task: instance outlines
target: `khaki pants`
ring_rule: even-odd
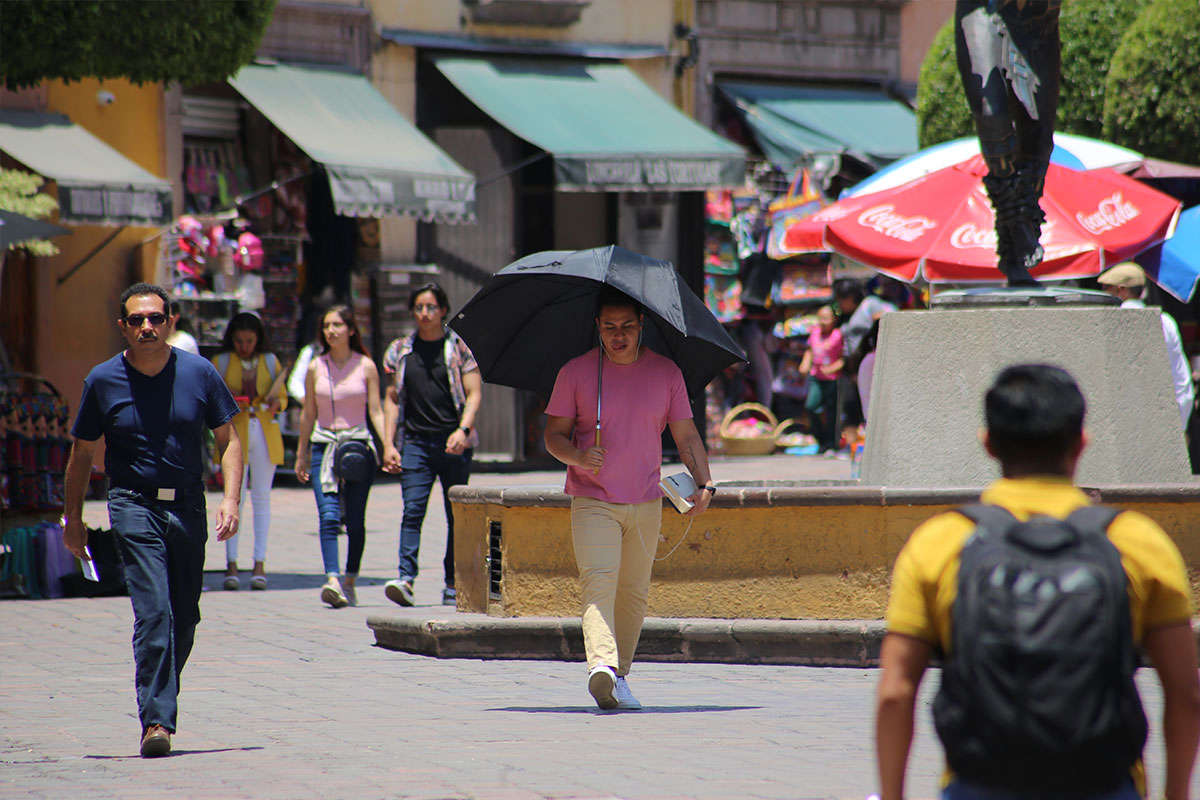
[[[651,574],[661,526],[662,499],[636,504],[616,504],[585,497],[573,497],[571,507],[573,544],[582,587],[582,626],[588,669],[602,664],[612,667],[620,677],[629,672],[644,620]]]

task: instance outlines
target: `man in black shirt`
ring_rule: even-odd
[[[413,583],[417,574],[421,529],[434,479],[441,481],[447,524],[447,542],[444,564],[443,604],[456,604],[453,545],[453,515],[448,493],[451,487],[468,483],[473,448],[479,443],[474,427],[482,395],[482,379],[473,355],[458,336],[443,326],[450,307],[445,292],[434,282],[414,290],[408,302],[418,328],[413,334],[393,341],[384,356],[384,371],[392,376],[384,401],[386,432],[396,446],[401,461],[384,464],[384,470],[401,474],[404,508],[400,536],[398,578],[385,584],[385,595],[394,602],[406,606],[413,605]]]

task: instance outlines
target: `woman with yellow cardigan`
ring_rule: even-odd
[[[213,357],[212,362],[236,398],[242,410],[233,421],[246,455],[242,489],[243,508],[248,491],[253,505],[254,562],[250,585],[253,590],[266,590],[265,560],[270,519],[270,492],[276,467],[283,462],[283,444],[276,414],[287,406],[287,395],[284,380],[286,373],[275,355],[269,352],[264,326],[256,313],[242,312],[231,318],[224,335],[220,353]],[[240,584],[237,563],[240,534],[226,540],[227,566],[224,589],[237,590]]]

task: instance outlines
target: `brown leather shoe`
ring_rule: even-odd
[[[142,737],[140,751],[143,758],[166,756],[171,751],[170,733],[161,725],[155,724],[147,727]]]

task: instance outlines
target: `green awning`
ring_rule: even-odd
[[[438,69],[470,100],[509,131],[553,156],[558,190],[599,191],[685,191],[741,185],[744,179],[744,151],[696,122],[664,100],[624,65],[576,60],[534,60],[498,57],[480,58],[443,56],[433,59]]]
[[[321,68],[258,64],[244,67],[228,82],[311,159],[321,164],[329,177],[336,213],[351,217],[415,216],[427,221],[458,222],[474,220],[475,190],[474,178],[403,116],[361,75]]]
[[[172,216],[172,191],[169,183],[144,169],[98,138],[60,114],[22,111],[0,111],[0,150],[29,169],[57,183],[60,222],[89,224],[157,226],[169,223]]]
[[[720,81],[718,87],[740,111],[764,153],[773,164],[785,169],[792,168],[816,155],[845,153],[876,167],[918,151],[916,117],[909,108],[879,91],[865,89],[837,88],[727,81]]]

